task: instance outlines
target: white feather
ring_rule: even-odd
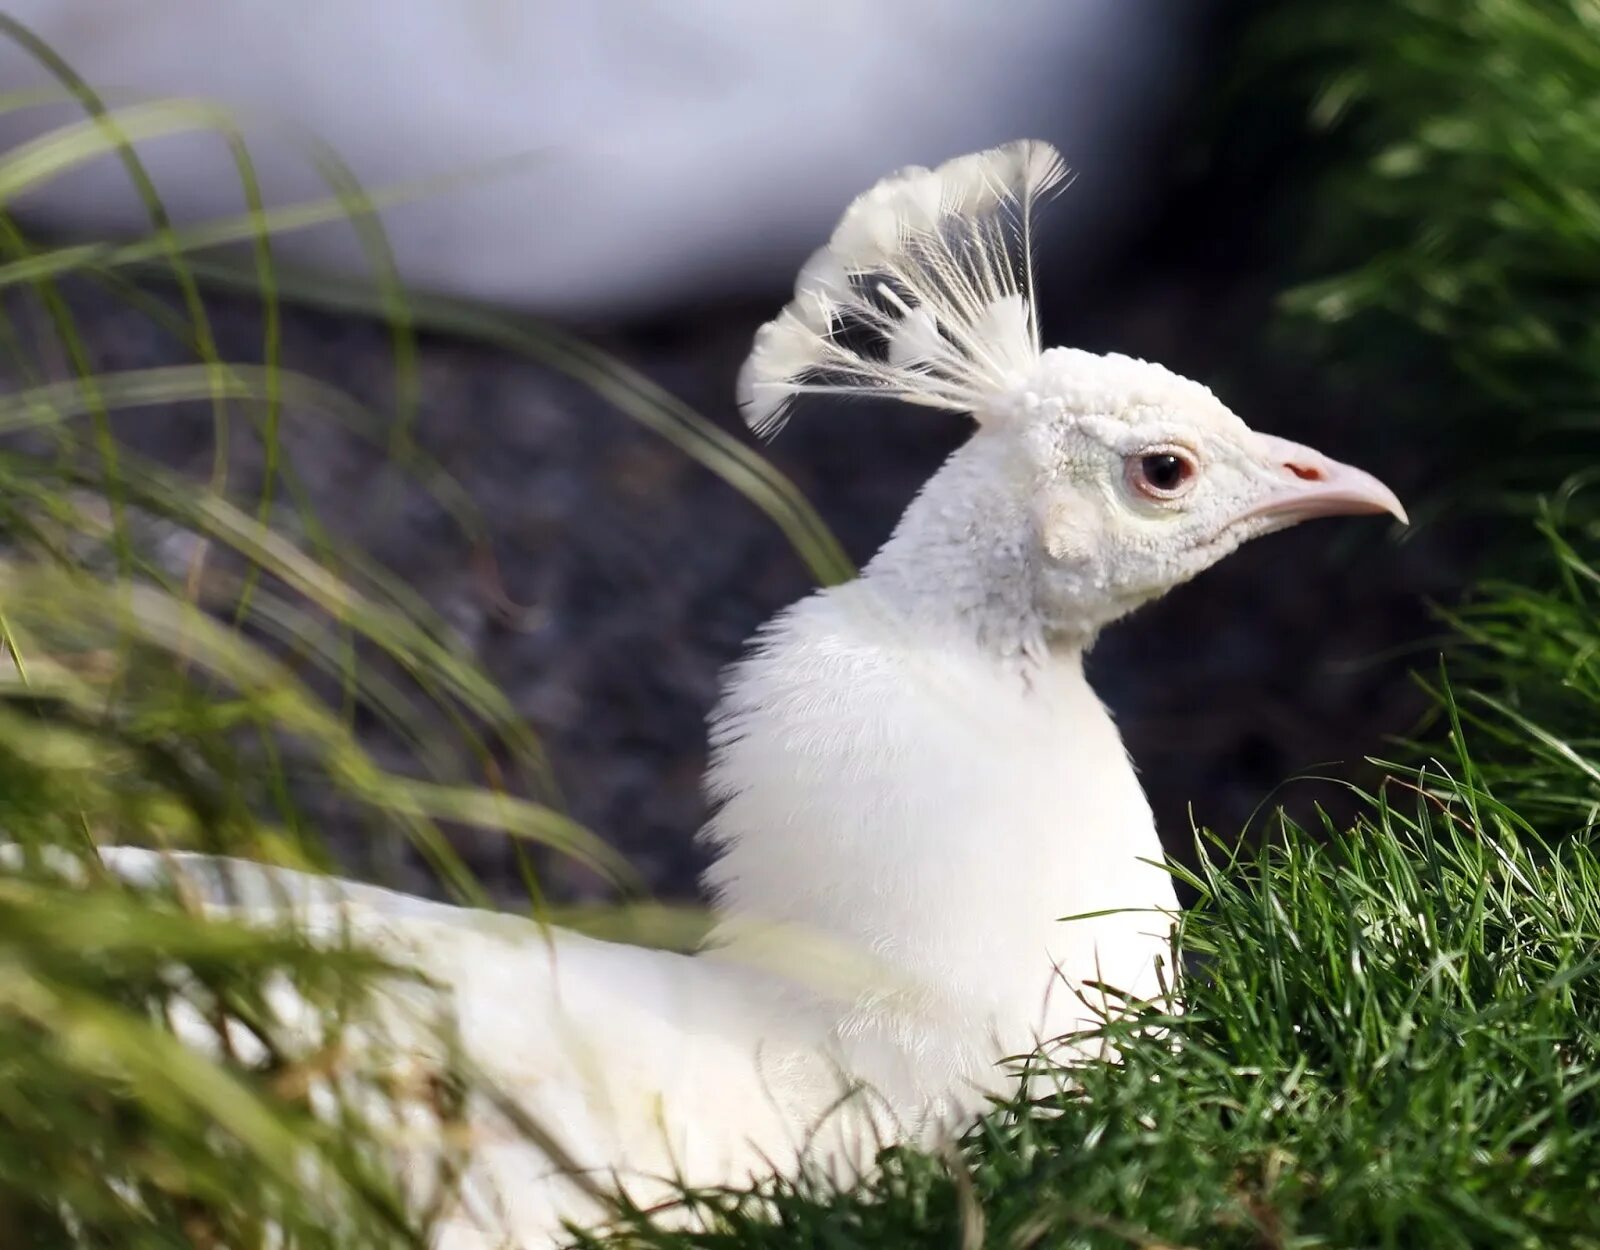
[[[1032,349],[1032,327],[1027,303],[1023,295],[1014,293],[991,301],[977,320],[974,327],[977,337],[996,354],[999,366],[1008,371],[1020,372],[1037,358],[1037,352]]]
[[[888,348],[888,361],[894,368],[907,368],[936,361],[942,358],[949,350],[939,331],[936,315],[926,306],[920,306],[905,314],[891,336]]]
[[[760,327],[751,352],[741,370],[737,385],[738,399],[752,428],[760,434],[781,424],[785,407],[796,392],[795,380],[813,367],[826,341],[826,325],[819,329],[815,323],[820,317],[823,304],[815,297],[794,300],[776,318]]]
[[[794,303],[805,303],[808,295],[812,304],[836,304],[850,297],[850,281],[848,272],[839,256],[828,245],[816,250],[801,269],[797,278]]]
[[[1038,141],[1023,141],[954,159],[932,170],[913,166],[881,181],[850,204],[828,243],[800,271],[794,300],[760,332],[740,382],[740,398],[748,422],[759,435],[777,432],[797,395],[810,392],[886,394],[916,403],[970,412],[981,421],[992,415],[988,401],[1008,388],[1041,354],[1031,272],[1032,214],[1036,201],[1063,181],[1066,171],[1053,147]],[[883,340],[881,353],[859,345],[860,333],[846,342],[840,332],[853,328]],[[803,339],[786,327],[796,321],[814,332]],[[773,349],[774,326],[785,349]]]
[[[869,272],[891,261],[903,248],[907,234],[929,234],[938,230],[947,210],[945,186],[941,173],[914,165],[882,180],[850,204],[827,246],[852,272]]]

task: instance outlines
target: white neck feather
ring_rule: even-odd
[[[1083,677],[1081,644],[1051,643],[1033,606],[1029,533],[1003,439],[980,435],[952,457],[908,510],[895,534],[857,581],[814,594],[777,617],[760,635],[753,654],[734,668],[712,726],[711,798],[720,805],[704,834],[721,852],[706,878],[717,897],[724,942],[762,925],[792,927],[875,957],[892,974],[895,990],[857,999],[845,1008],[836,1030],[869,1078],[936,1099],[953,1082],[983,1081],[997,1058],[1071,1029],[1094,1014],[1073,996],[1084,981],[1103,981],[1145,995],[1157,990],[1150,964],[1165,943],[1166,921],[1150,909],[1175,907],[1171,883],[1162,868],[1150,811],[1112,722]],[[1063,923],[1060,918],[1117,908],[1137,912]]]
[[[962,640],[1005,664],[1044,663],[1052,646],[1062,645],[1038,612],[1036,546],[1026,501],[1033,493],[1022,484],[1030,470],[1013,439],[980,429],[923,487],[888,540],[863,571],[862,583],[913,630],[954,644]],[[1090,638],[1076,635],[1066,641],[1067,651],[1082,652]]]

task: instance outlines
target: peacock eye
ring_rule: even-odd
[[[1126,463],[1126,472],[1130,486],[1147,497],[1163,501],[1177,498],[1186,492],[1194,481],[1197,471],[1194,459],[1182,450],[1171,448],[1163,448],[1142,453],[1129,458]]]

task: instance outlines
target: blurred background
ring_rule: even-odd
[[[546,798],[623,852],[658,897],[694,897],[704,725],[723,668],[758,624],[826,574],[773,518],[788,505],[730,483],[708,429],[742,443],[732,382],[751,338],[849,199],[885,173],[1024,135],[1052,140],[1078,175],[1046,217],[1039,267],[1047,341],[1146,357],[1207,382],[1250,423],[1368,467],[1394,486],[1421,522],[1403,537],[1375,522],[1309,526],[1255,545],[1108,635],[1091,657],[1092,678],[1118,717],[1170,847],[1184,853],[1197,823],[1236,837],[1266,803],[1343,811],[1343,785],[1287,777],[1363,778],[1362,761],[1416,728],[1425,703],[1406,671],[1438,650],[1427,601],[1455,596],[1499,533],[1469,506],[1487,468],[1496,494],[1515,490],[1511,451],[1473,423],[1474,386],[1451,361],[1449,309],[1472,308],[1473,294],[1407,273],[1407,257],[1452,266],[1491,223],[1438,162],[1499,152],[1458,116],[1454,132],[1427,133],[1498,89],[1467,72],[1491,46],[1513,61],[1526,50],[1488,15],[1460,24],[1445,4],[1317,0],[1290,19],[1226,0],[769,0],[768,4],[475,0],[372,1],[12,0],[0,60],[14,257],[90,248],[42,288],[24,272],[5,292],[22,354],[0,362],[8,393],[90,372],[127,376],[210,361],[212,391],[154,388],[105,426],[125,451],[256,514],[303,546],[362,554],[439,617],[440,637],[482,671],[541,742],[549,773],[492,747],[464,775]],[[812,403],[764,454],[859,563],[967,428],[944,414]],[[354,870],[426,892],[438,888],[414,848],[344,828],[333,786],[291,776],[294,792]],[[352,697],[344,707],[359,742],[386,770],[415,771],[415,739],[450,729],[439,709],[395,721]],[[131,541],[176,583],[195,584],[200,537],[172,520],[174,506],[130,519]],[[493,895],[522,891],[518,845],[447,822],[449,839]],[[270,436],[241,416],[219,441],[216,361],[268,371],[227,403],[272,414]],[[578,861],[540,859],[542,888],[557,901],[600,897],[604,880]],[[387,434],[332,420],[311,381],[336,389]],[[1526,5],[1511,34],[1543,40],[1527,23],[1592,20],[1565,6]],[[1432,191],[1460,215],[1452,224],[1405,201]]]

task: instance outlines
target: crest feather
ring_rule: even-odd
[[[987,399],[1038,358],[1041,350],[1031,271],[1031,215],[1036,200],[1061,184],[1068,174],[1056,150],[1042,141],[1024,140],[948,161],[936,168],[909,167],[881,181],[849,205],[829,241],[802,266],[791,303],[761,328],[739,378],[738,397],[749,426],[760,436],[777,432],[797,395],[805,393],[870,393],[982,416]]]

